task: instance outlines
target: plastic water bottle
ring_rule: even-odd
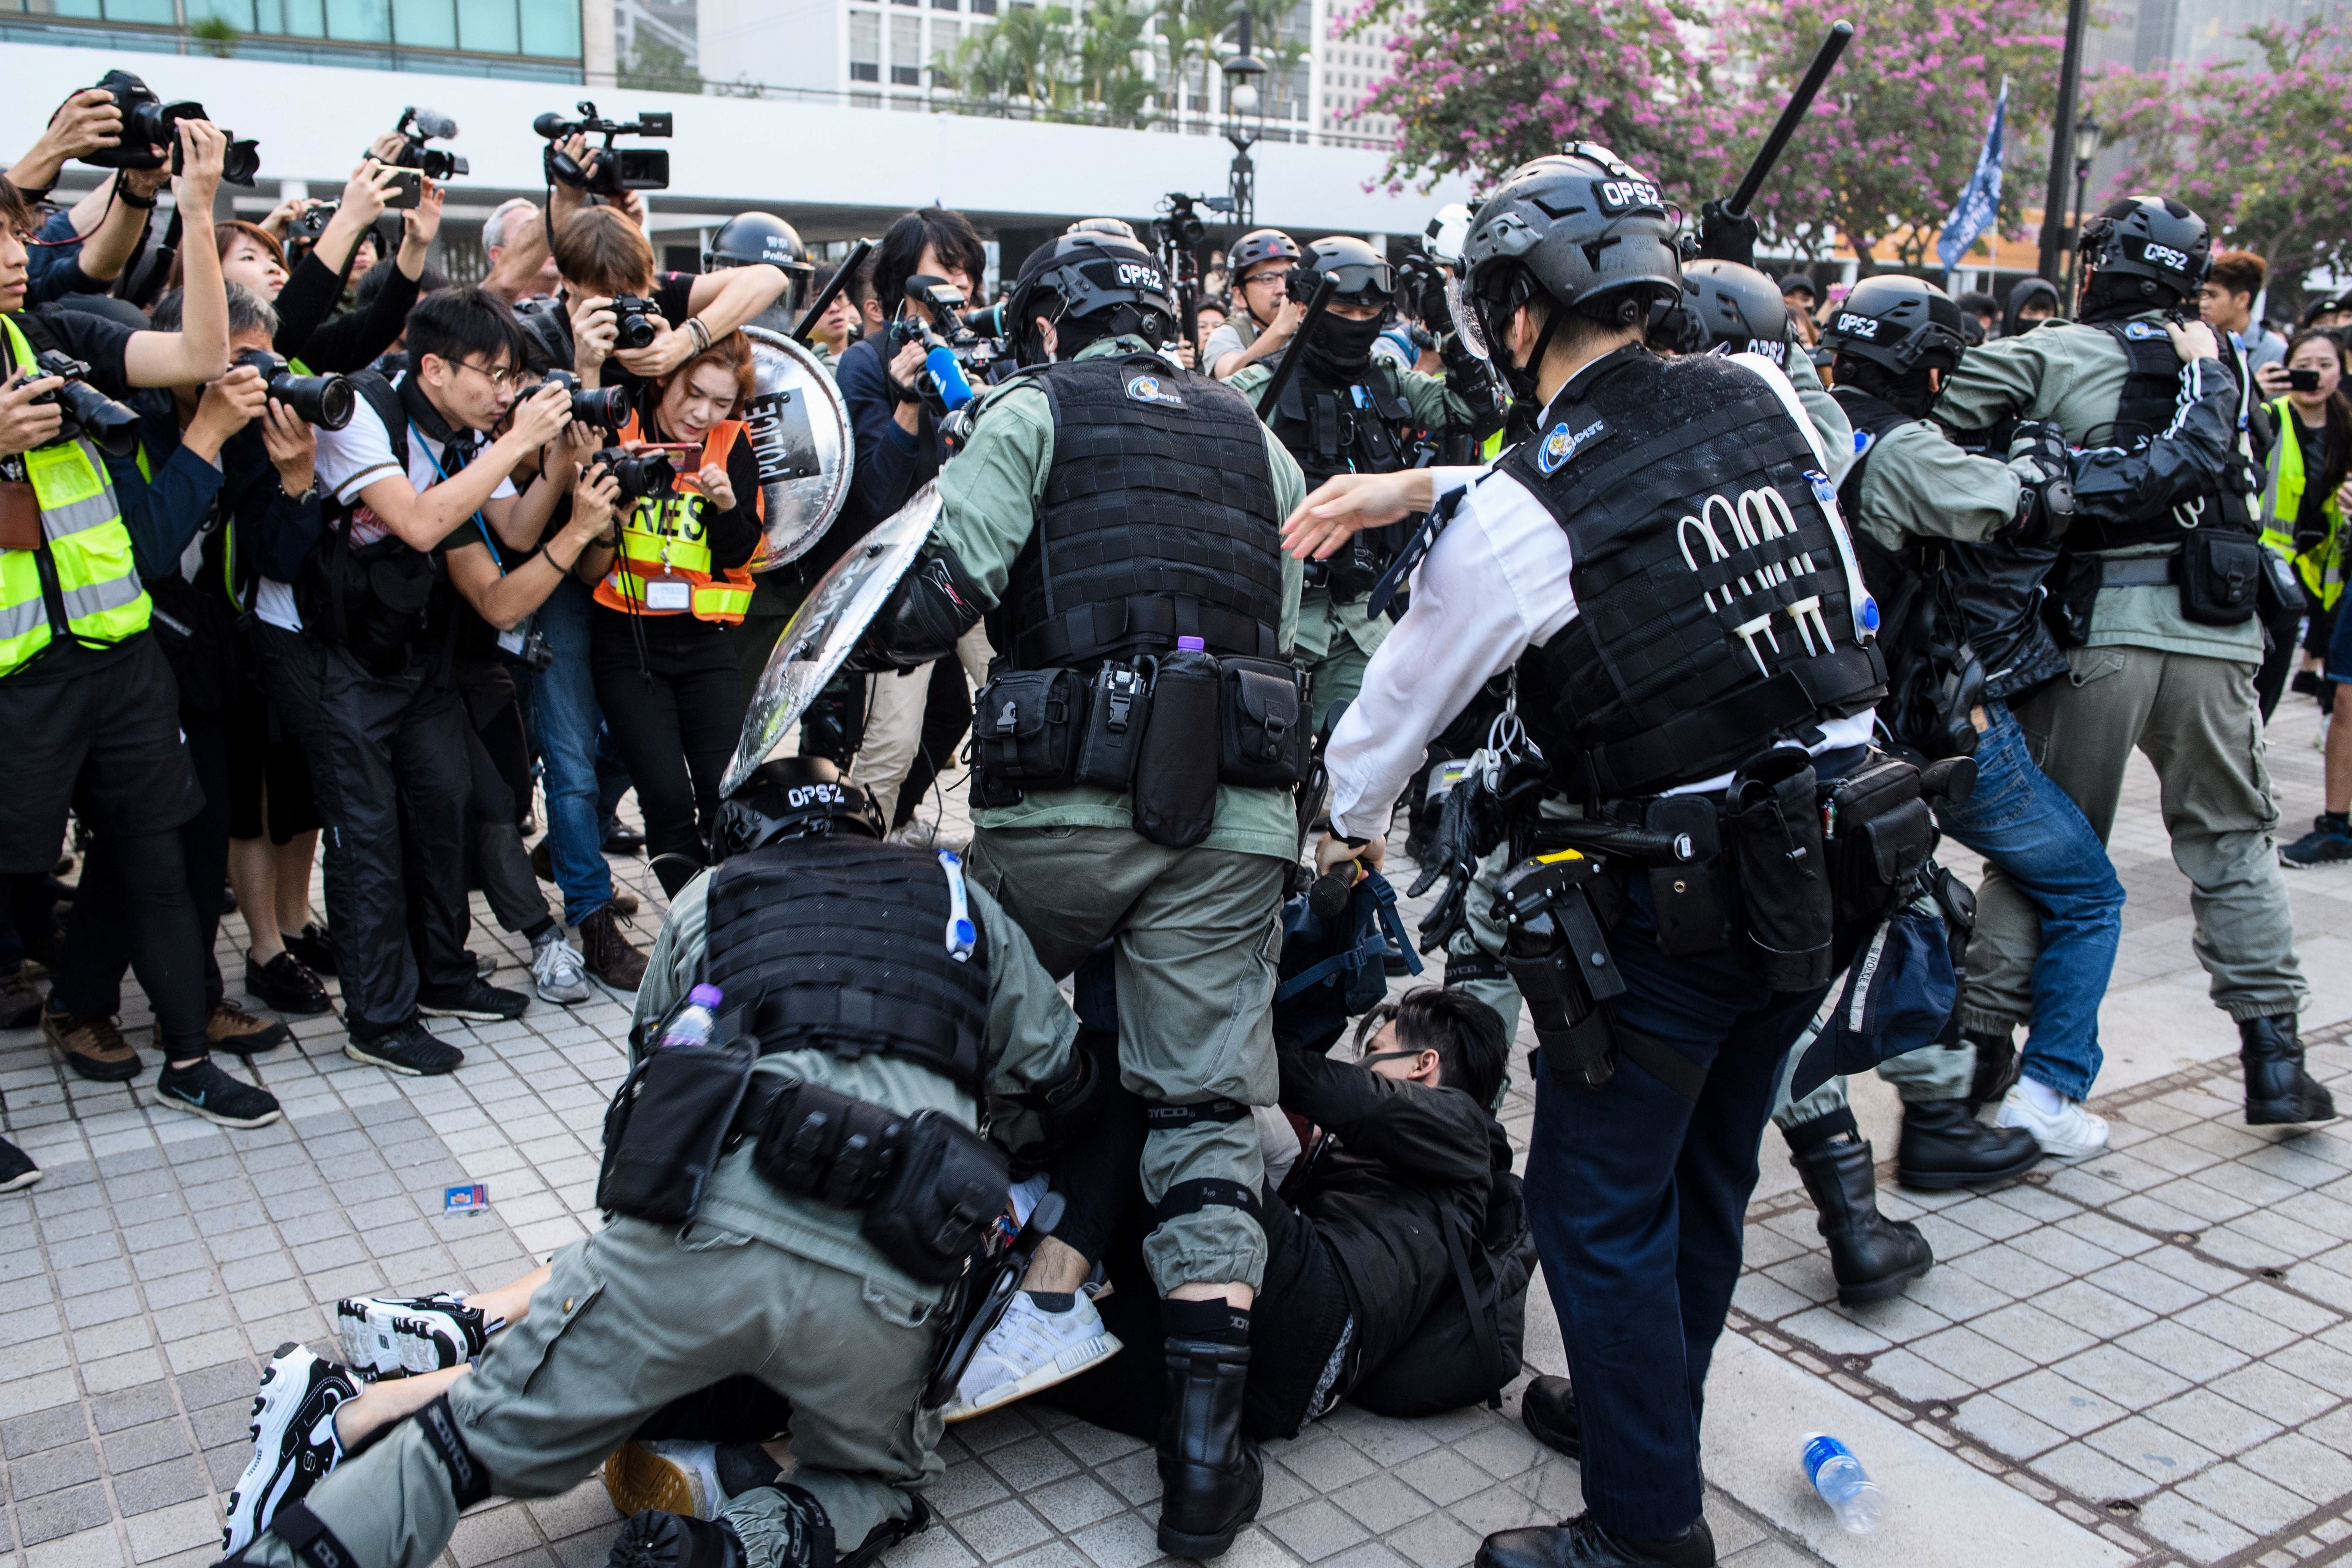
[[[1835,1514],[1844,1531],[1858,1535],[1874,1532],[1882,1520],[1884,1495],[1848,1447],[1833,1436],[1816,1433],[1805,1437],[1801,1462],[1814,1489]]]
[[[719,987],[701,984],[689,992],[688,1005],[673,1019],[659,1039],[659,1049],[709,1047],[716,1030],[716,1013],[724,996]]]

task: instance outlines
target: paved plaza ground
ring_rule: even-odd
[[[1882,1159],[1882,1205],[1927,1231],[1938,1265],[1897,1301],[1841,1310],[1807,1201],[1770,1132],[1733,1321],[1714,1364],[1706,1431],[1709,1515],[1727,1564],[1986,1565],[2322,1563],[2352,1558],[2352,1132],[2244,1128],[2232,1028],[2205,1000],[2184,881],[2168,855],[2152,775],[2136,763],[2113,852],[2129,893],[2122,961],[2101,1017],[2107,1060],[2094,1103],[2115,1129],[2105,1155],[1986,1194],[1902,1194],[1890,1184],[1895,1104],[1876,1080],[1856,1085],[1856,1109]],[[139,1085],[101,1087],[67,1076],[34,1030],[0,1034],[5,1131],[48,1171],[31,1192],[0,1196],[0,1568],[199,1568],[217,1556],[221,1497],[246,1460],[247,1411],[262,1360],[285,1340],[323,1345],[338,1296],[501,1284],[597,1225],[592,1199],[603,1108],[625,1065],[625,1010],[605,999],[496,1026],[434,1025],[468,1054],[454,1077],[402,1079],[345,1059],[334,1017],[299,1022],[297,1047],[256,1059],[252,1074],[284,1100],[282,1125],[236,1133],[154,1106]],[[1264,1512],[1225,1561],[1241,1568],[1460,1568],[1488,1530],[1560,1518],[1580,1507],[1576,1466],[1532,1443],[1516,1421],[1517,1387],[1503,1406],[1405,1423],[1343,1408],[1295,1440],[1271,1445]],[[893,1552],[889,1568],[1138,1568],[1152,1560],[1157,1479],[1148,1446],[1019,1406],[950,1433],[938,1528]],[[444,1562],[458,1568],[601,1568],[617,1518],[593,1480],[557,1499],[487,1505],[465,1518]],[[2352,1107],[2352,867],[2290,876],[2312,1004],[2303,1018],[2314,1071]],[[1798,1473],[1800,1440],[1818,1429],[1845,1437],[1887,1491],[1888,1522],[1875,1537],[1843,1536]],[[2292,835],[2318,809],[2319,763],[2309,701],[2293,697],[2273,730],[2271,764]],[[477,904],[476,947],[498,950],[500,983],[528,988],[527,954]],[[1529,1301],[1530,1369],[1566,1370],[1542,1290]],[[649,942],[660,899],[642,863],[614,863],[646,902],[637,936]],[[445,1215],[446,1187],[487,1184],[487,1212]],[[1522,1149],[1533,1105],[1522,1080],[1504,1118]],[[149,1015],[133,991],[125,1030],[144,1047]],[[229,919],[219,954],[234,985],[242,970]]]

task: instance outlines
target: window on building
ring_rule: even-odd
[[[916,86],[920,84],[922,61],[921,22],[919,16],[893,16],[891,20],[890,81],[895,85]]]
[[[955,52],[962,34],[961,25],[958,22],[936,18],[931,25],[932,59],[935,65],[950,59]]]
[[[971,0],[970,10],[975,15],[993,16],[997,14],[998,0]]]
[[[851,11],[849,22],[849,71],[852,81],[875,82],[880,80],[880,19],[878,14],[864,11]]]

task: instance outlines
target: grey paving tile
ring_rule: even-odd
[[[2233,1454],[2263,1440],[2281,1430],[2282,1423],[2250,1410],[2206,1388],[2195,1388],[2151,1408],[2147,1413],[2151,1419],[2223,1456]]]
[[[2178,1482],[2217,1461],[2220,1457],[2169,1428],[2160,1426],[2142,1416],[2132,1416],[2090,1435],[2084,1441],[2091,1447],[2165,1485]]]
[[[2014,1459],[2025,1459],[2062,1443],[2066,1435],[1990,1394],[1979,1394],[1959,1405],[1957,1424],[1995,1451]]]
[[[2238,1464],[2217,1465],[2183,1483],[2178,1489],[2182,1496],[2210,1510],[2241,1527],[2262,1536],[2280,1531],[2310,1511],[2308,1500]]]
[[[2117,1345],[2100,1345],[2058,1363],[2054,1370],[2073,1382],[2131,1408],[2146,1408],[2190,1386],[2188,1381]]]
[[[2250,1359],[2245,1353],[2171,1321],[2161,1321],[2129,1333],[2117,1342],[2124,1347],[2179,1374],[2196,1380],[2210,1379],[2246,1363]]]

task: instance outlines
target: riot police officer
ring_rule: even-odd
[[[1421,444],[1457,431],[1474,443],[1499,426],[1489,375],[1481,363],[1449,341],[1447,375],[1427,375],[1373,354],[1374,344],[1396,314],[1395,269],[1365,240],[1338,236],[1312,243],[1286,277],[1292,300],[1310,300],[1326,276],[1338,283],[1326,311],[1296,350],[1300,359],[1266,420],[1298,463],[1309,488],[1339,472],[1389,472],[1417,465]],[[1366,614],[1366,596],[1378,582],[1397,542],[1390,528],[1360,534],[1334,559],[1308,563],[1297,644],[1300,668],[1308,677],[1317,730],[1332,704],[1354,700],[1365,665],[1391,624]],[[1255,401],[1276,370],[1263,360],[1227,377],[1232,388]]]
[[[1024,370],[978,402],[966,445],[940,478],[940,518],[925,552],[875,622],[859,663],[911,667],[945,655],[984,611],[997,659],[975,700],[974,879],[1022,922],[1048,972],[1067,975],[1104,940],[1116,943],[1121,1082],[1152,1105],[1140,1176],[1160,1220],[1143,1247],[1163,1302],[1171,1418],[1160,1436],[1161,1550],[1194,1558],[1218,1555],[1255,1512],[1263,1483],[1257,1453],[1240,1430],[1249,1307],[1264,1269],[1265,1238],[1255,1211],[1264,1173],[1249,1107],[1274,1103],[1277,1084],[1270,1026],[1279,895],[1299,848],[1292,786],[1306,772],[1307,731],[1293,662],[1301,572],[1279,547],[1279,521],[1305,493],[1296,463],[1238,393],[1155,354],[1175,315],[1166,279],[1150,252],[1114,235],[1084,231],[1054,238],[1026,258],[1005,305]]]
[[[1318,846],[1318,863],[1381,859],[1389,814],[1432,732],[1484,681],[1507,668],[1541,762],[1520,760],[1580,816],[1519,823],[1520,842],[1549,858],[1522,865],[1505,889],[1575,943],[1512,942],[1514,977],[1548,987],[1527,1185],[1535,1234],[1561,1324],[1580,1414],[1585,1513],[1560,1525],[1489,1536],[1478,1556],[1485,1568],[1714,1563],[1696,1449],[1700,1393],[1739,1268],[1739,1231],[1781,1058],[1817,1006],[1836,963],[1831,881],[1796,869],[1825,865],[1818,789],[1862,762],[1885,675],[1827,474],[1796,391],[1769,364],[1704,354],[1663,361],[1642,344],[1652,304],[1682,288],[1675,226],[1654,184],[1604,148],[1580,143],[1515,171],[1480,209],[1465,249],[1465,286],[1481,339],[1516,395],[1543,406],[1536,435],[1484,474],[1349,476],[1330,481],[1289,525],[1293,550],[1330,550],[1341,533],[1444,500],[1454,509],[1420,564],[1411,608],[1378,655],[1328,746],[1334,835]],[[1611,835],[1640,851],[1623,858],[1591,847]]]
[[[231,1502],[233,1562],[285,1568],[420,1568],[439,1554],[464,1508],[488,1496],[551,1496],[575,1486],[647,1416],[683,1393],[748,1376],[789,1401],[797,1465],[789,1482],[737,1495],[715,1521],[647,1510],[625,1523],[611,1554],[616,1568],[817,1568],[865,1562],[929,1521],[919,1494],[942,1473],[938,1410],[925,1406],[960,1256],[1004,1205],[1006,1162],[972,1128],[1009,1149],[1049,1136],[1057,1117],[1084,1118],[1093,1076],[1072,1047],[1078,1024],[1015,924],[983,889],[967,885],[953,854],[887,844],[873,804],[821,759],[766,763],[728,800],[714,840],[721,859],[674,900],[637,999],[638,1064],[609,1120],[600,1199],[620,1216],[558,1254],[527,1315],[436,1395],[384,1429],[360,1431],[307,1406],[299,1381],[267,1375],[256,1411],[261,1480]],[[719,1016],[717,1051],[651,1048],[689,991]],[[289,1348],[271,1371],[325,1364]],[[719,1119],[693,1116],[718,1083]]]
[[[2249,1123],[2296,1123],[2333,1116],[2333,1098],[2305,1071],[2296,1016],[2307,989],[2295,954],[2292,913],[2272,838],[2279,816],[2263,770],[2252,674],[2264,654],[2256,591],[2263,572],[2253,498],[2260,484],[2242,436],[2250,390],[2236,381],[2226,440],[2181,439],[2153,450],[2158,433],[2196,434],[2175,424],[2185,374],[2197,389],[2231,372],[2227,361],[2199,359],[2183,371],[2167,324],[2191,310],[2212,247],[2206,220],[2171,197],[2123,197],[2084,226],[2084,279],[2075,321],[2052,319],[2032,332],[1972,351],[1948,379],[1932,416],[1954,430],[1982,430],[2013,418],[2052,421],[2074,447],[2111,447],[2148,457],[2148,473],[2103,516],[2079,519],[2049,580],[2070,679],[2051,680],[2016,704],[2015,718],[2049,776],[2075,802],[2103,841],[2112,828],[2130,752],[2142,750],[2158,768],[2175,858],[2191,880],[2197,955],[2210,974],[2211,999],[2238,1025]],[[2042,922],[2017,879],[1996,866],[1986,876],[1970,964],[1971,1005],[1980,1041],[2005,1042],[2014,1023],[2030,1016]],[[2042,1141],[2099,1146],[2105,1128],[2067,1091],[2028,1078],[2014,1114]]]

